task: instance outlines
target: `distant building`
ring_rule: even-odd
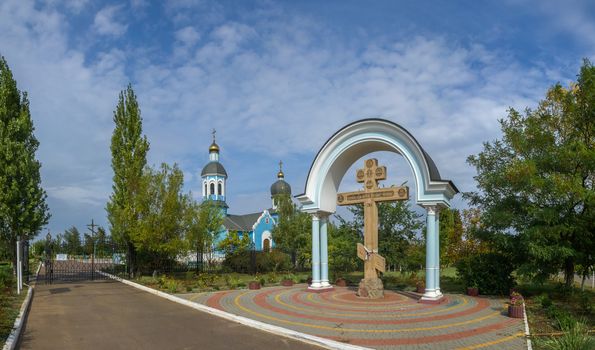
[[[215,140],[215,136],[213,132],[213,141],[209,148],[209,161],[203,168],[201,174],[203,200],[211,200],[220,208],[224,216],[224,221],[222,229],[218,234],[215,240],[215,245],[222,240],[231,232],[237,232],[242,236],[247,234],[257,251],[267,251],[274,247],[274,243],[272,239],[272,231],[278,220],[278,214],[276,211],[278,197],[284,195],[291,195],[291,187],[284,179],[284,174],[282,170],[282,163],[279,164],[279,171],[277,175],[278,180],[270,186],[272,206],[271,208],[253,213],[241,215],[229,214],[228,211],[229,208],[226,202],[226,182],[228,175],[225,169],[219,160],[219,155],[220,149]]]

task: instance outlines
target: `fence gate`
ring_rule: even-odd
[[[39,281],[48,284],[65,282],[110,279],[108,274],[117,275],[124,273],[126,270],[126,255],[125,250],[108,238],[100,239],[86,235],[81,241],[79,245],[57,242],[52,240],[51,236],[48,232],[46,239],[43,263],[38,276]]]

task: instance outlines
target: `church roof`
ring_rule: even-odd
[[[273,184],[272,184],[270,189],[271,193],[271,196],[279,195],[280,194],[284,194],[291,195],[291,188],[289,184],[285,181],[282,179],[280,179]]]
[[[224,227],[230,230],[244,231],[244,232],[253,230],[253,226],[261,215],[264,213],[262,212],[256,212],[258,213],[253,213],[242,215],[236,215],[230,214],[224,218],[224,224],[223,222]],[[267,210],[272,214],[272,209]]]
[[[210,175],[218,175],[227,177],[227,174],[225,169],[222,164],[217,161],[211,161],[204,166],[201,173],[201,176]]]

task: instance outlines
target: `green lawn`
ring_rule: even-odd
[[[12,275],[12,268],[8,265],[4,264],[0,266],[0,273],[2,280],[0,283],[0,344],[3,345],[11,331],[15,320],[18,315],[21,305],[27,293],[26,289],[19,295],[16,294],[16,287],[12,282],[12,277],[7,280],[3,277]],[[11,286],[6,286],[4,282],[9,282]]]
[[[250,281],[259,281],[263,286],[279,285],[282,280],[287,278],[292,280],[296,283],[305,283],[310,275],[310,272],[290,273],[271,273],[256,275],[233,273],[210,274],[206,273],[196,275],[193,271],[185,273],[166,274],[155,278],[151,276],[143,276],[139,278],[135,278],[133,281],[153,288],[171,293],[179,293],[202,292],[246,288]]]

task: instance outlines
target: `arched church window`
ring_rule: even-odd
[[[216,184],[212,183],[210,185],[210,194],[213,194],[214,196],[215,192],[215,185]]]
[[[218,183],[218,195],[222,195],[222,184],[220,183]]]
[[[208,190],[206,182],[204,185],[204,194],[205,196],[208,195]]]
[[[263,242],[263,251],[265,252],[269,252],[270,250],[270,241],[269,239],[265,239]]]

